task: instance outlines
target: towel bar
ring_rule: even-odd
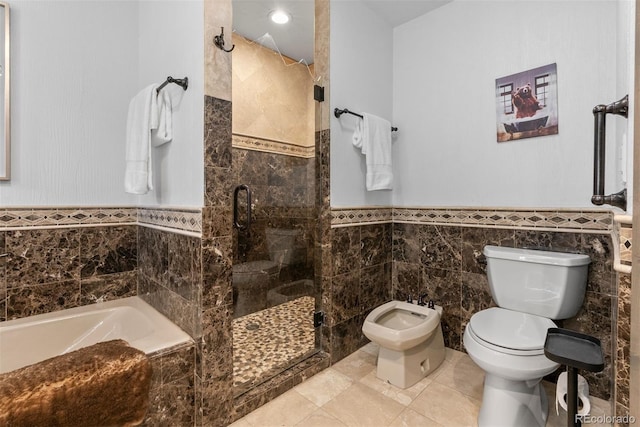
[[[341,115],[347,113],[345,114],[350,114],[364,119],[363,115],[353,112],[347,109],[343,109],[335,108],[334,111],[334,116],[339,119]],[[391,126],[391,131],[396,131],[399,129],[396,127]]]
[[[165,82],[164,82],[156,89],[157,93],[167,85],[170,83],[174,83],[180,86],[186,91],[188,87],[188,77],[186,77],[182,79],[176,79],[171,76],[168,76]]]

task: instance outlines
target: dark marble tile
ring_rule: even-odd
[[[6,261],[6,286],[10,288],[66,281],[80,278],[80,245],[79,230],[74,228],[68,229],[51,229],[10,231],[5,233]]]
[[[228,207],[232,205],[233,190],[235,185],[230,178],[232,172],[230,167],[205,167],[205,196],[204,194],[205,207]]]
[[[232,303],[232,241],[231,237],[212,238],[202,241],[202,305],[204,309],[215,307],[223,307]]]
[[[204,135],[205,167],[221,167],[226,168],[231,167],[232,133],[231,121],[232,113],[232,107],[231,102],[215,98],[209,96],[205,96],[204,107]]]
[[[316,144],[315,162],[316,176],[316,206],[328,209],[330,205],[330,130],[326,130],[322,131],[316,132],[315,138]]]
[[[359,315],[335,325],[332,329],[331,336],[331,364],[335,363],[354,352],[367,343],[368,341],[362,332],[362,326],[365,316]]]
[[[207,380],[202,380],[202,426],[221,427],[226,426],[230,423],[234,413],[233,404],[233,396],[232,377],[230,375],[223,377],[214,378]]]
[[[168,284],[169,254],[169,233],[165,231],[140,226],[138,232],[138,267],[141,274],[150,278],[162,285]]]
[[[422,270],[422,288],[421,293],[425,293],[428,299],[434,301],[436,305],[442,306],[444,311],[460,315],[461,305],[461,295],[462,279],[461,272],[457,271],[439,269],[424,267]]]
[[[617,336],[615,352],[615,370],[614,383],[616,387],[616,402],[627,409],[630,405],[629,399],[630,375],[630,348],[631,302],[631,274],[626,274],[618,273],[619,278],[618,283]],[[623,414],[628,413],[628,409]]]
[[[420,294],[424,293],[423,285],[422,268],[420,264],[411,264],[403,262],[394,262],[393,265],[392,279],[393,287],[393,299],[403,301],[407,300],[409,294],[413,300],[417,299]]]
[[[79,280],[72,280],[18,288],[10,288],[7,292],[7,320],[37,315],[75,307],[80,305],[80,284]]]
[[[230,236],[233,232],[232,223],[232,217],[233,215],[231,206],[224,206],[222,207],[204,207],[202,211],[203,213],[203,226],[202,233],[203,239],[208,239],[216,237]]]
[[[151,393],[151,398],[149,410],[145,419],[142,425],[147,426],[156,426],[160,427],[169,426],[187,426],[194,425],[195,419],[195,388],[194,375],[167,384],[163,384],[160,388],[153,389]]]
[[[487,276],[483,274],[462,272],[461,304],[462,309],[461,318],[463,322],[468,322],[473,314],[496,305],[492,298],[489,288]]]
[[[362,305],[364,310],[370,310],[379,306],[391,300],[391,263],[385,263],[362,269],[360,274],[361,294]]]
[[[232,341],[232,319],[230,307],[216,307],[204,310],[202,318],[203,325],[202,336],[202,350],[199,361],[200,371],[196,373],[202,378],[205,383],[213,381],[218,378],[224,378],[232,376],[233,370]]]
[[[138,295],[144,300],[195,339],[201,334],[201,327],[199,315],[199,305],[185,299],[176,293],[169,290],[143,274],[140,274],[138,280]]]
[[[258,151],[233,148],[233,162],[234,178],[238,184],[243,184],[248,185],[252,188],[255,186],[267,187],[268,182],[269,153],[258,152]]]
[[[577,253],[581,253],[582,249],[582,233],[571,233],[535,230],[515,230],[514,236],[515,242],[515,246],[521,248],[535,249],[551,251]]]
[[[98,302],[104,302],[137,295],[137,270],[125,272],[99,276],[90,277],[86,279],[82,279],[80,283],[80,305],[85,305]]]
[[[163,384],[166,384],[189,377],[193,376],[195,372],[195,345],[190,345],[192,346],[185,347],[161,356],[159,359],[161,363],[161,380]]]
[[[332,272],[333,275],[339,275],[355,271],[360,268],[361,250],[361,245],[360,226],[353,227],[344,227],[336,228],[331,230],[331,254],[333,259]]]
[[[422,253],[422,248],[420,238],[420,231],[423,226],[418,224],[412,224],[397,223],[393,224],[392,243],[392,254],[394,262],[401,262],[415,264],[421,263]]]
[[[197,237],[193,237],[170,232],[168,239],[168,289],[178,294],[184,298],[190,301],[198,302],[201,289],[202,265],[201,239]]]
[[[137,268],[137,226],[120,226],[116,227],[109,226],[105,227],[92,227],[80,229],[80,248],[81,278],[86,278],[94,276],[132,271]]]
[[[361,311],[360,278],[360,271],[349,273],[332,277],[332,289],[331,293],[332,299],[332,304],[331,315],[333,324],[335,325],[348,320],[358,315]]]
[[[588,285],[587,290],[612,295],[616,295],[614,282],[615,276],[613,269],[613,243],[609,235],[591,234],[583,234],[581,242],[581,253],[585,253],[590,256],[591,262],[589,269]]]
[[[457,350],[461,350],[462,323],[461,292],[462,284],[461,272],[457,271],[429,268],[425,267],[422,272],[423,276],[423,289],[421,292],[426,293],[426,300],[433,300],[435,304],[443,307],[443,311],[441,322],[445,343],[446,346]]]
[[[462,227],[462,269],[464,272],[486,274],[486,260],[482,252],[484,247],[488,245],[514,247],[514,230],[486,228]]]
[[[461,227],[444,226],[434,225],[426,225],[421,228],[420,233],[422,256],[422,263],[427,267],[460,271],[462,260],[461,246],[462,242],[461,235]]]
[[[392,247],[391,224],[377,224],[373,225],[362,225],[360,232],[361,245],[360,256],[361,256],[360,263],[361,267],[371,266],[391,262],[392,258],[391,253]]]

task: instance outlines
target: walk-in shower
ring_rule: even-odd
[[[267,20],[269,12],[268,2],[239,1],[233,3],[234,15],[232,66],[232,141],[233,222],[234,226],[233,241],[233,380],[235,396],[239,396],[317,352],[319,328],[314,328],[314,315],[320,303],[314,280],[314,231],[316,222],[315,195],[316,176],[315,165],[315,108],[313,98],[312,65],[288,57],[284,44],[287,30],[270,31]],[[309,34],[311,57],[313,50],[313,1],[290,2],[295,9],[296,21],[304,25],[303,16],[307,16],[312,24],[304,29]]]

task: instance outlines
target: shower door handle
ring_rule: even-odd
[[[247,230],[250,226],[252,221],[251,210],[251,192],[249,186],[242,184],[237,186],[234,190],[233,207],[233,227],[237,229],[242,231]],[[247,213],[246,217],[246,221],[243,225],[239,221],[239,207],[238,198],[239,194],[243,189],[246,193]]]

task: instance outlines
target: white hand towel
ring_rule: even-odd
[[[363,113],[363,120],[358,121],[353,137],[353,145],[361,149],[361,151],[366,157],[366,187],[368,191],[383,190],[389,190],[393,188],[393,184],[391,138],[391,126],[390,122],[382,118],[367,113]]]
[[[156,147],[160,146],[172,140],[172,102],[168,90],[162,90],[157,97],[157,114],[158,112],[157,128],[152,130],[151,135],[151,141],[153,146]]]
[[[125,175],[125,191],[134,194],[146,194],[149,190],[153,189],[151,167],[151,148],[150,139],[151,129],[157,128],[158,117],[157,108],[157,85],[153,84],[143,89],[132,99],[129,105],[126,134]]]

